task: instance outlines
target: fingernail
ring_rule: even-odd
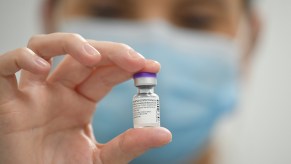
[[[96,55],[100,55],[100,53],[93,47],[89,44],[85,44],[84,47],[84,49],[87,55],[91,55],[92,57],[92,55],[95,56]]]
[[[145,59],[145,57],[139,53],[135,51],[135,50],[130,48],[129,51],[130,58],[131,57],[135,59],[141,58]]]
[[[153,60],[153,62],[159,65],[162,65],[157,61]]]
[[[37,58],[35,61],[36,64],[42,67],[47,67],[49,65],[48,62],[41,58]]]

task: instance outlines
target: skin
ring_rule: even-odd
[[[43,16],[45,31],[48,33],[57,31],[57,27],[65,20],[82,17],[123,19],[135,21],[144,21],[148,20],[161,19],[170,23],[175,26],[191,30],[197,30],[220,34],[231,38],[235,38],[241,42],[239,43],[243,50],[242,60],[241,64],[242,72],[247,72],[249,67],[249,62],[252,52],[256,45],[257,40],[261,27],[260,19],[256,11],[251,8],[246,7],[245,0],[157,0],[141,0],[137,1],[131,0],[58,0],[58,3],[51,8],[45,7]],[[47,0],[51,2],[54,0]]]
[[[164,128],[129,129],[106,144],[100,144],[94,139],[91,122],[95,108],[99,101],[116,85],[131,78],[134,73],[139,71],[158,72],[160,67],[158,62],[144,58],[127,45],[117,43],[87,40],[77,34],[57,33],[33,36],[29,41],[26,47],[10,51],[0,56],[0,163],[11,164],[19,163],[26,164],[67,164],[127,163],[151,148],[162,146],[170,142],[172,137],[170,132]],[[100,17],[109,17],[136,20],[146,20],[160,18],[180,27],[196,30],[200,30],[223,34],[232,37],[237,36],[237,30],[240,18],[244,17],[241,0],[200,1],[174,0],[170,1],[162,0],[158,1],[154,0],[125,1],[107,0],[64,0],[54,6],[45,8],[44,19],[47,32],[52,32],[56,30],[59,23],[64,20],[82,16]],[[61,54],[67,54],[65,60],[53,71],[49,75],[50,67],[50,59]],[[251,17],[243,21],[250,30],[248,44],[252,46],[256,29]],[[15,73],[22,69],[20,81],[16,80]],[[90,5],[99,9],[90,9]],[[109,9],[117,14],[110,14]]]
[[[169,0],[142,0],[138,1],[130,0],[82,0],[84,1],[76,0],[61,0],[51,11],[51,16],[50,21],[52,22],[53,30],[56,30],[57,25],[64,20],[71,19],[78,17],[87,17],[127,19],[135,21],[141,21],[157,19],[162,19],[179,27],[186,28],[193,30],[201,30],[223,34],[232,37],[236,37],[239,22],[245,13],[245,9],[243,6],[243,0]]]
[[[112,87],[121,82],[129,79],[136,72],[141,71],[158,72],[160,67],[158,63],[144,58],[126,45],[108,42],[87,41],[80,36],[75,34],[54,33],[54,34],[34,36],[30,40],[27,47],[14,50],[0,56],[0,130],[0,163],[13,164],[17,163],[30,164],[48,164],[113,163],[127,163],[150,148],[164,145],[171,141],[171,134],[166,128],[130,129],[106,144],[99,144],[94,138],[91,126],[92,116],[97,102],[109,92]],[[48,76],[50,65],[47,61],[59,54],[69,54],[57,69]],[[18,86],[14,73],[22,69],[21,79]],[[89,49],[89,54],[84,48]]]

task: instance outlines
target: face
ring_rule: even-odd
[[[134,20],[141,20],[162,19],[176,26],[193,30],[201,30],[224,34],[233,37],[237,36],[237,30],[239,24],[246,14],[246,11],[243,0],[158,0],[141,0],[137,1],[133,0],[63,0],[58,2],[54,8],[53,16],[56,24],[57,23],[65,19],[71,19],[77,17],[87,17],[108,18]]]
[[[47,32],[52,32],[58,24],[64,20],[77,18],[80,17],[103,18],[107,18],[122,19],[138,21],[157,19],[163,20],[175,26],[192,30],[201,30],[226,35],[233,38],[237,38],[243,46],[245,57],[248,58],[248,55],[253,47],[256,36],[257,27],[252,15],[250,13],[245,5],[245,0],[157,0],[96,0],[58,0],[49,12],[49,19],[46,19],[46,26],[49,26]]]
[[[185,48],[190,48],[189,51],[178,51],[181,49],[173,49],[168,47],[176,47],[157,43],[161,43],[166,38],[163,38],[148,47],[154,47],[158,44],[157,49],[153,48],[148,48],[147,44],[135,44],[146,53],[140,52],[143,54],[160,54],[157,61],[161,62],[164,72],[172,72],[159,76],[159,80],[168,85],[160,85],[159,94],[165,99],[160,103],[167,102],[161,105],[167,110],[161,119],[165,126],[172,130],[173,134],[176,138],[172,145],[158,153],[153,153],[157,155],[167,154],[162,151],[186,157],[186,153],[197,149],[204,143],[216,119],[234,103],[236,86],[236,77],[232,73],[237,71],[231,71],[233,64],[227,64],[227,68],[215,58],[202,57],[197,55],[190,56],[185,53],[202,54],[221,55],[217,53],[223,49],[221,56],[227,56],[229,49],[225,49],[225,43],[218,44],[221,40],[215,40],[211,42],[208,37],[201,39],[197,37],[193,41],[202,41],[197,43],[209,44],[211,48],[204,48],[198,45]],[[246,57],[250,50],[254,40],[252,19],[244,4],[244,0],[131,0],[59,0],[51,12],[50,25],[57,27],[65,20],[88,17],[93,18],[98,18],[128,20],[135,21],[162,20],[174,26],[191,31],[200,31],[219,34],[239,41],[244,51]],[[119,134],[119,132],[128,129],[131,125],[131,113],[126,113],[116,114],[117,118],[113,119],[111,113],[116,113],[121,112],[120,106],[125,109],[131,109],[131,104],[124,101],[118,102],[120,94],[126,97],[131,97],[131,95],[124,95],[134,93],[130,91],[133,87],[126,84],[114,90],[103,101],[104,103],[100,105],[93,124],[94,131],[98,132],[104,129],[102,122],[105,118],[111,118],[106,120],[117,121],[106,125],[106,132],[96,134],[97,140],[106,142],[111,138]],[[123,33],[124,29],[118,31],[110,29],[108,36],[114,32]],[[184,79],[176,81],[172,76],[172,73],[178,76],[177,79]],[[103,33],[103,31],[97,31],[94,25],[93,32]],[[82,25],[81,29],[86,32],[91,31],[86,29]],[[210,39],[222,39],[215,35]],[[179,115],[176,112],[177,109],[182,110]],[[185,85],[194,87],[184,88]],[[218,48],[212,45],[219,44]],[[171,67],[174,65],[179,65],[179,67]],[[207,69],[209,65],[213,69]],[[113,99],[117,103],[111,103]],[[172,58],[165,57],[167,54]],[[125,39],[130,38],[125,35]],[[188,75],[198,75],[196,77]],[[104,26],[111,27],[115,28],[115,26]],[[180,38],[185,39],[184,35]],[[184,131],[192,133],[183,133]],[[243,61],[243,65],[247,65]],[[152,52],[155,50],[159,52]],[[224,79],[229,80],[225,82]]]

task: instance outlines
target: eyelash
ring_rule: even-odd
[[[108,6],[104,7],[99,7],[99,6],[97,7],[92,7],[90,10],[90,15],[92,15],[94,17],[111,18],[118,18],[122,17],[122,11],[119,9],[115,7]]]
[[[178,19],[177,24],[180,26],[187,27],[185,28],[202,29],[208,29],[212,27],[214,23],[214,17],[212,16],[199,14],[195,15],[191,14],[187,14],[189,15],[178,16]]]
[[[186,28],[192,29],[205,30],[209,29],[214,26],[215,18],[215,16],[209,14],[197,13],[185,13],[179,14],[179,13],[172,16],[171,20],[175,25]],[[124,12],[123,10],[117,7],[109,6],[95,6],[90,9],[90,15],[94,17],[109,18],[125,19],[129,19],[129,16],[133,14],[125,12],[130,12],[126,10]]]

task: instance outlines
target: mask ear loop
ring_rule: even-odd
[[[244,63],[247,57],[250,52],[250,47],[251,35],[252,34],[250,26],[246,16],[244,14],[240,19],[238,25],[235,36],[234,41],[235,44],[238,49],[239,53],[239,57],[238,57],[240,62],[243,63]]]
[[[234,42],[239,52],[238,51],[239,56],[238,58],[239,68],[238,66],[240,77],[239,75],[240,88],[243,88],[239,90],[241,91],[240,97],[244,97],[245,94],[246,96],[246,89],[242,89],[246,87],[245,82],[246,84],[248,78],[246,78],[246,76],[250,70],[251,67],[248,65],[250,64],[249,60],[249,56],[251,52],[251,43],[250,43],[252,40],[252,31],[250,23],[247,18],[248,16],[244,14],[245,15],[242,15],[239,21],[235,37]]]

